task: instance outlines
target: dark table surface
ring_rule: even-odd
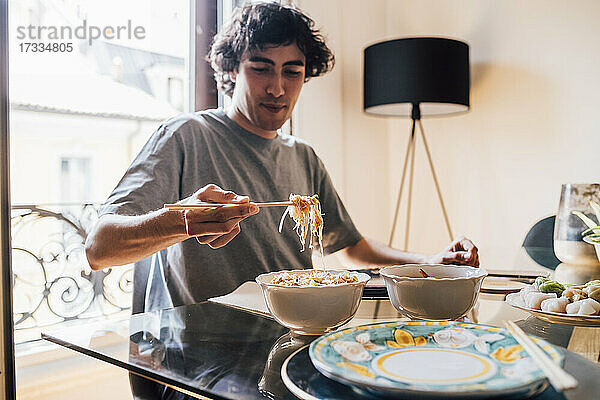
[[[126,369],[133,373],[165,384],[190,395],[221,399],[292,399],[296,398],[284,385],[280,376],[281,366],[286,358],[314,338],[293,338],[288,330],[270,318],[253,313],[209,302],[192,305],[134,315],[127,320],[118,322],[105,321],[87,326],[43,332],[45,339],[103,361]],[[600,328],[578,328],[541,321],[520,310],[515,309],[505,304],[502,296],[481,294],[479,299],[478,322],[500,325],[500,321],[507,319],[515,320],[527,333],[539,336],[558,346],[580,349],[587,358],[565,349],[565,368],[579,380],[579,387],[564,394],[558,394],[549,388],[535,398],[544,399],[589,399],[600,398],[600,370],[595,353],[591,355],[584,342],[600,340]],[[307,361],[305,367],[298,375],[301,382],[314,382],[325,391],[316,398],[330,399],[363,398],[359,393],[348,392],[346,387],[320,375]],[[376,321],[397,320],[399,316],[388,301],[363,300],[355,318],[350,324],[355,325]]]
[[[324,377],[311,364],[306,351],[301,349],[317,337],[294,338],[288,330],[263,313],[250,312],[210,302],[203,303],[134,315],[125,320],[115,321],[108,320],[59,330],[48,329],[42,335],[45,339],[165,385],[194,397],[220,399],[293,399],[297,398],[285,386],[281,377],[281,366],[290,355],[297,353],[288,364],[288,371],[303,392],[302,398],[335,400],[367,398],[348,387]],[[579,385],[576,389],[558,394],[550,387],[533,398],[537,400],[560,399],[600,399],[600,327],[576,327],[542,321],[523,311],[505,304],[503,295],[481,293],[475,308],[468,317],[471,322],[501,326],[504,320],[514,320],[526,333],[540,337],[561,348],[565,356],[564,368],[578,379]],[[555,278],[565,282],[580,283],[600,276],[600,269],[560,264],[553,270],[546,269],[533,262],[530,255],[516,259],[503,269],[518,271],[537,271],[541,274],[552,274]],[[402,317],[387,300],[363,300],[355,317],[346,325],[353,326],[375,322],[396,321]],[[262,302],[261,290],[256,287],[258,299],[250,299],[250,303]]]

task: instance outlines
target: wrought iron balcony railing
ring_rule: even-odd
[[[77,320],[104,317],[121,313],[128,313],[131,307],[131,300],[133,277],[133,269],[132,265],[94,271],[89,267],[84,251],[84,244],[89,230],[98,217],[98,206],[93,204],[56,204],[52,205],[13,205],[11,217],[12,241],[12,252],[15,340],[18,343],[39,339],[39,327]]]

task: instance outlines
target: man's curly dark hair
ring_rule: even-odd
[[[324,38],[318,30],[314,28],[314,21],[296,8],[271,2],[247,4],[235,10],[229,23],[223,26],[221,30],[214,38],[207,60],[211,63],[218,88],[227,95],[232,95],[235,84],[231,79],[230,73],[238,70],[242,56],[246,51],[256,49],[263,49],[268,46],[284,46],[295,43],[305,57],[305,83],[312,77],[316,77],[329,71],[333,68],[335,60],[333,54],[326,44]]]

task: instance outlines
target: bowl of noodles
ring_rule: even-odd
[[[255,279],[262,289],[265,301],[270,312],[276,321],[288,328],[296,335],[320,335],[336,328],[349,321],[355,314],[360,303],[364,287],[370,278],[367,274],[363,273],[339,270],[285,270],[260,275]]]

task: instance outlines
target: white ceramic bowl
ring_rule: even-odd
[[[428,264],[410,264],[383,268],[380,273],[384,279],[390,300],[397,310],[408,317],[420,319],[449,320],[462,317],[473,307],[477,299],[483,280],[487,274],[486,269],[463,266]],[[423,269],[431,278],[423,278],[418,269]]]
[[[261,286],[267,306],[276,321],[288,328],[294,333],[300,335],[319,335],[343,325],[354,316],[360,303],[364,286],[370,278],[367,274],[363,273],[344,271],[329,270],[332,274],[347,273],[358,277],[358,282],[324,286],[290,287],[270,283],[275,276],[283,272],[294,274],[307,274],[311,270],[288,270],[261,274],[256,279],[257,283]]]

